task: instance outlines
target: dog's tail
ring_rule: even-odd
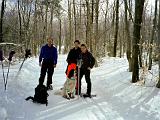
[[[34,97],[30,96],[25,99],[26,101],[30,100],[30,99],[34,101]]]

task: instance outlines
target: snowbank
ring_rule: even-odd
[[[92,83],[92,93],[97,94],[97,98],[90,99],[76,98],[70,101],[63,98],[59,95],[53,94],[62,87],[65,80],[65,75],[64,73],[67,65],[65,61],[66,57],[65,55],[60,55],[58,60],[58,64],[53,77],[53,86],[54,90],[49,92],[49,96],[48,100],[49,102],[48,106],[33,103],[30,101],[25,101],[25,98],[31,95],[34,96],[34,89],[37,85],[39,76],[40,68],[38,65],[38,58],[31,58],[26,61],[20,73],[17,73],[20,63],[16,65],[12,65],[11,68],[8,81],[7,91],[4,91],[3,78],[2,71],[0,68],[0,95],[1,93],[0,102],[0,120],[83,120],[146,120],[160,120],[160,93],[158,88],[152,87],[147,87],[151,82],[153,87],[155,84],[154,80],[149,80],[147,84],[142,84],[142,86],[134,84],[131,84],[131,74],[128,70],[128,63],[126,59],[122,58],[110,58],[108,57],[103,59],[103,63],[98,68],[94,68],[91,73]],[[84,79],[82,79],[82,92],[86,92],[86,84]],[[7,66],[5,69],[5,75],[7,70]]]

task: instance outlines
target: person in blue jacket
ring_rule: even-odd
[[[48,90],[52,90],[53,89],[52,84],[52,77],[54,72],[54,68],[56,67],[58,55],[57,53],[57,49],[53,44],[53,39],[51,38],[46,39],[48,40],[48,43],[46,45],[42,46],[40,53],[39,60],[39,64],[41,68],[41,72],[39,80],[39,84],[43,84],[44,82],[45,76],[47,71],[47,88]]]

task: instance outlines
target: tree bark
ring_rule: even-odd
[[[116,57],[117,51],[117,42],[118,36],[119,22],[119,0],[116,0],[116,21],[115,28],[114,41],[114,46],[113,53],[113,57]]]
[[[159,8],[159,12],[158,25],[158,52],[157,53],[158,57],[159,71],[159,78],[158,82],[156,86],[158,88],[160,88],[160,10]],[[159,7],[160,9],[160,5],[159,3]]]
[[[73,42],[72,37],[72,22],[71,9],[71,5],[70,0],[68,0],[68,13],[69,27],[69,49],[71,45],[71,42]]]
[[[154,39],[154,38],[156,27],[157,13],[157,4],[158,0],[155,0],[155,9],[153,23],[153,27],[151,37],[150,45],[149,58],[149,65],[148,70],[151,70],[152,66],[152,50],[153,52],[152,47]]]
[[[90,23],[91,25],[90,19],[91,21],[91,17],[90,13],[91,15],[90,10],[90,1],[88,0],[86,0],[87,13],[87,17],[86,30],[86,44],[90,46],[89,47],[91,50],[92,52],[92,46],[91,48],[90,39],[91,39],[90,36],[91,29],[90,25],[91,27]]]
[[[96,0],[95,13],[95,25],[96,23],[95,28],[95,40],[94,44],[95,42],[94,47],[95,45],[94,50],[95,56],[98,57],[97,53],[98,51],[97,52],[98,46],[99,45],[95,43],[99,43],[99,20],[98,22],[99,18],[99,0]]]
[[[133,39],[133,53],[132,51],[133,55],[133,59],[132,57],[133,62],[133,66],[132,81],[133,83],[137,82],[139,79],[139,63],[138,59],[139,53],[138,55],[139,51],[139,48],[140,34],[142,19],[143,10],[144,4],[144,0],[135,0],[135,17],[134,24]]]
[[[21,43],[20,41],[22,41],[22,21],[20,7],[20,0],[18,0],[18,12],[19,24],[19,41],[18,42]]]
[[[103,56],[101,57],[105,57],[106,55],[106,51],[107,37],[107,31],[106,33],[107,25],[107,20],[108,10],[108,6],[109,2],[110,1],[106,0],[106,5],[105,18],[104,29],[104,33],[103,46]]]
[[[74,26],[75,36],[74,34],[75,37],[75,41],[77,38],[77,23],[76,10],[75,0],[73,0],[73,9],[74,13],[73,11],[74,15]]]
[[[3,37],[3,21],[5,10],[5,2],[7,1],[3,0],[2,0],[1,11],[0,25],[0,43],[3,42],[4,42]]]
[[[38,23],[37,16],[37,0],[35,2],[35,8],[34,19],[34,23],[33,30],[34,36],[32,42],[33,46],[32,44],[32,50],[34,55],[36,56],[37,54],[37,49],[38,45],[36,44],[38,43],[37,40],[38,42],[37,31],[38,31],[37,26],[37,21]]]
[[[128,12],[127,14],[128,5],[127,0],[124,0],[125,8],[125,30],[127,41],[127,54],[126,52],[127,56],[127,59],[129,63],[129,72],[133,71],[132,70],[132,64],[131,51],[131,44],[130,31],[130,27],[128,19]]]
[[[51,6],[51,8],[50,15],[51,13],[50,22],[50,30],[49,28],[50,32],[50,36],[52,36],[53,30],[53,18],[54,14],[53,16],[54,9],[52,4]]]
[[[48,29],[48,25],[47,27],[48,19],[48,3],[46,3],[46,4],[45,8],[46,6],[45,13],[45,21],[43,31],[43,43],[45,43],[47,35],[48,31],[47,33]]]
[[[61,18],[59,18],[59,54],[61,54],[61,50],[62,44],[61,35],[62,37],[61,33],[62,29],[61,31],[62,27],[62,25]]]

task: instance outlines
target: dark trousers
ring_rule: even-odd
[[[43,61],[42,63],[41,72],[39,80],[39,84],[43,84],[44,82],[45,77],[46,75],[46,71],[47,73],[47,85],[48,87],[51,83],[52,85],[52,78],[54,71],[54,67],[52,63],[47,61]]]
[[[87,92],[85,92],[89,95],[91,95],[91,85],[92,87],[90,76],[90,69],[89,71],[86,67],[86,69],[82,68],[80,69],[80,73],[79,86],[79,94],[81,94],[81,80],[84,75],[85,77],[85,78],[87,85]]]

